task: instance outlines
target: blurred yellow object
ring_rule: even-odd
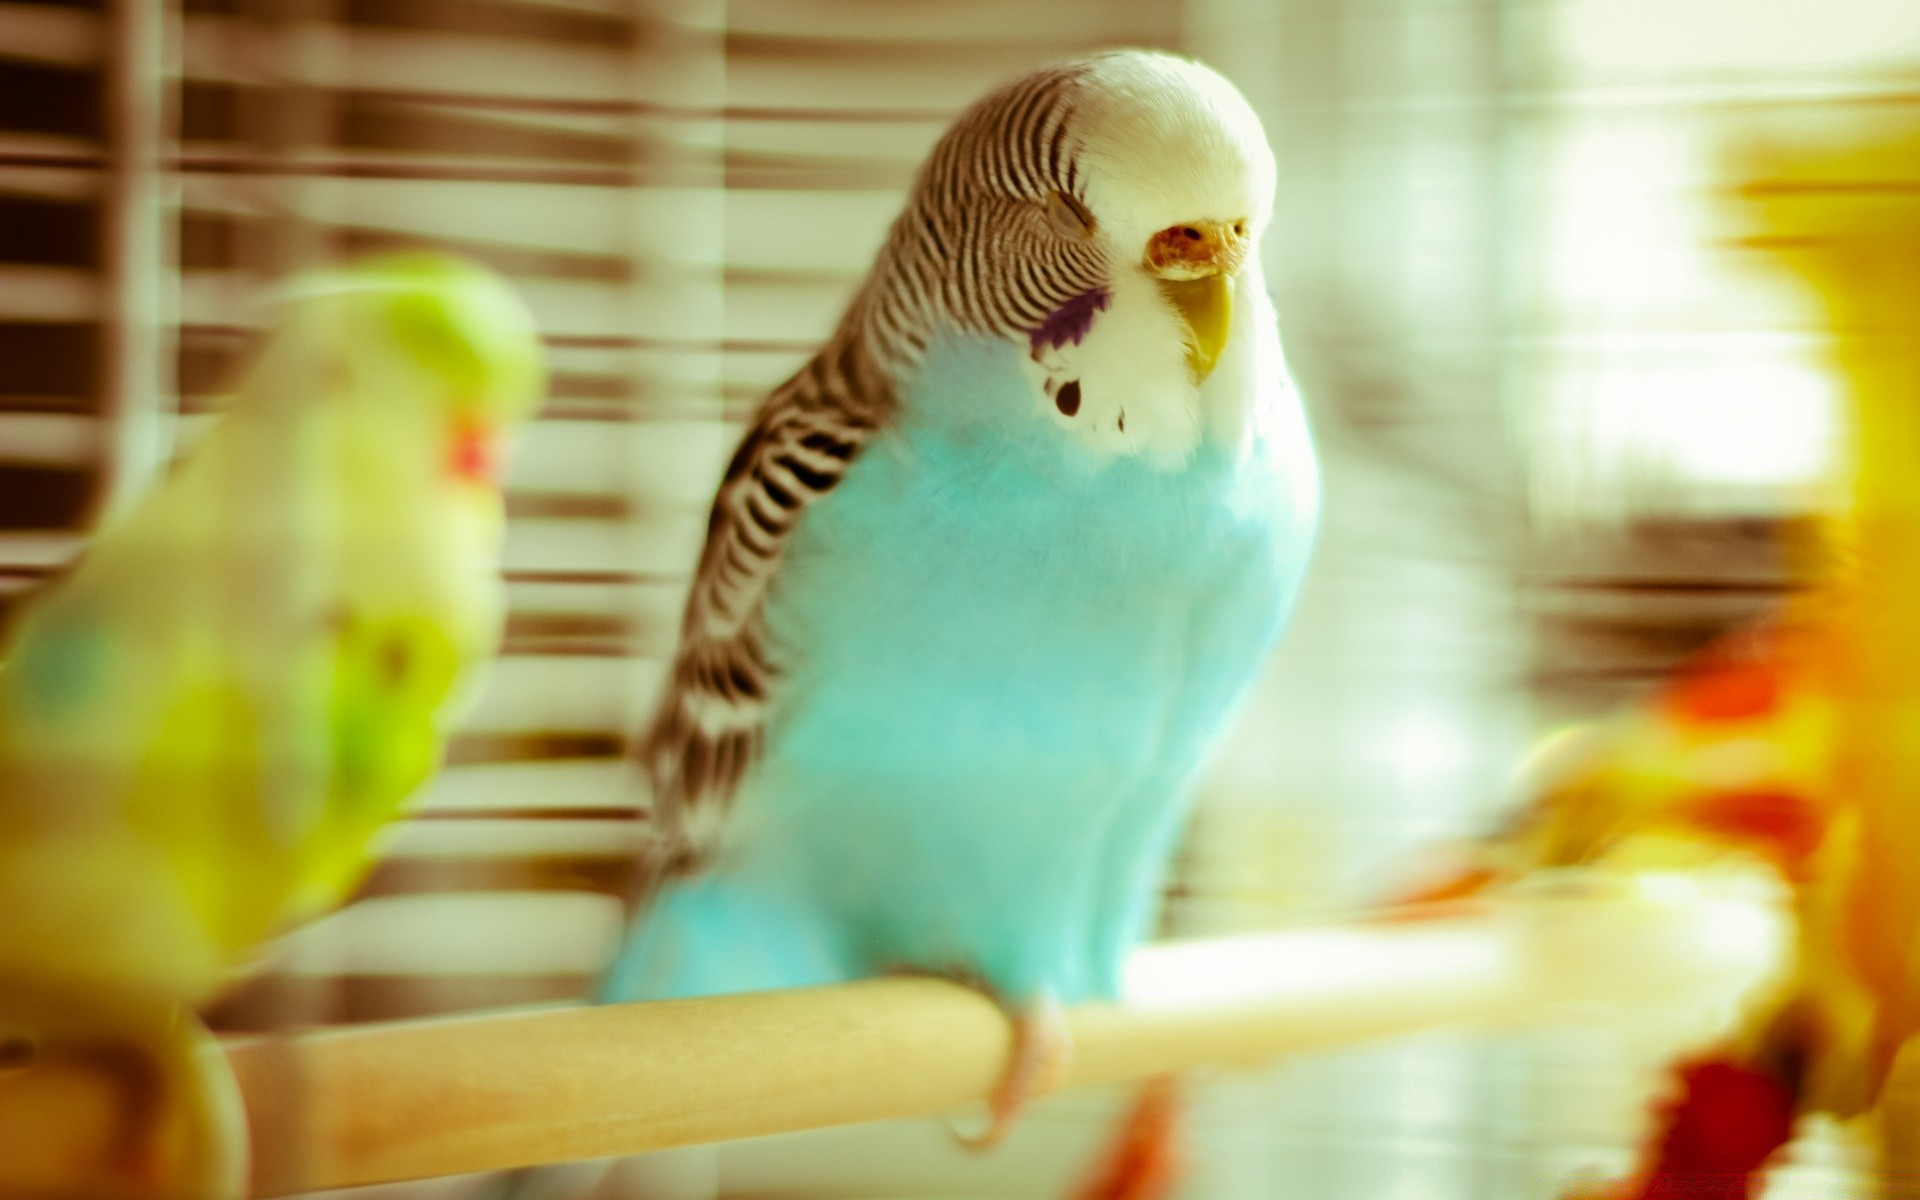
[[[244,1186],[244,1135],[232,1083],[191,1013],[269,936],[340,901],[367,867],[371,840],[436,768],[446,727],[499,638],[503,606],[496,569],[504,515],[495,469],[499,438],[533,410],[544,387],[540,344],[529,313],[496,277],[453,259],[415,255],[372,262],[300,283],[279,328],[229,414],[179,470],[95,540],[84,561],[32,605],[15,632],[0,679],[0,1050],[13,1069],[0,1074],[0,1148],[0,1191],[53,1187],[65,1149],[18,1124],[33,1115],[44,1132],[78,1127],[56,1107],[9,1107],[10,1089],[36,1089],[44,1075],[118,1080],[120,1128],[85,1178],[57,1181],[76,1195],[191,1196],[236,1195]]]
[[[1770,245],[1815,286],[1825,303],[1838,361],[1853,402],[1852,506],[1839,532],[1847,568],[1829,600],[1831,678],[1836,707],[1825,784],[1836,805],[1836,842],[1828,853],[1829,871],[1805,888],[1806,990],[1826,1038],[1810,1065],[1810,1101],[1846,1115],[1873,1106],[1884,1123],[1903,1106],[1880,1104],[1900,1050],[1920,1032],[1920,132],[1902,139],[1827,157],[1764,161],[1749,194],[1762,213]],[[1886,1129],[1880,1141],[1884,1180],[1911,1180],[1920,1168],[1912,1131]]]
[[[1768,869],[1789,887],[1798,935],[1798,966],[1787,986],[1754,1005],[1732,1037],[1675,1070],[1676,1087],[1635,1177],[1603,1192],[1612,1198],[1694,1194],[1745,1198],[1799,1116],[1818,1111],[1877,1125],[1882,1182],[1920,1179],[1920,1110],[1888,1083],[1902,1052],[1920,1031],[1920,132],[1898,140],[1829,155],[1755,154],[1744,163],[1742,197],[1762,223],[1753,244],[1777,255],[1817,292],[1852,414],[1848,507],[1830,524],[1832,577],[1772,621],[1714,645],[1641,706],[1550,740],[1531,764],[1537,798],[1514,832],[1490,847],[1462,890],[1556,866],[1610,871]]]

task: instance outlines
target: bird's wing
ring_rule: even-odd
[[[778,665],[770,656],[763,607],[787,540],[812,504],[833,490],[890,409],[890,399],[858,394],[851,371],[823,380],[816,363],[769,396],[733,456],[713,504],[705,546],[691,586],[677,650],[654,717],[633,750],[652,787],[651,871],[643,867],[642,888],[652,886],[647,874],[678,873],[698,865],[712,849],[742,778],[762,751],[770,693],[778,687]]]

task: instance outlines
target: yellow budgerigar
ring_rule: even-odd
[[[236,1195],[244,1186],[244,1135],[223,1069],[191,1014],[270,936],[341,901],[368,866],[373,839],[437,767],[445,733],[500,638],[504,602],[497,574],[504,510],[497,470],[504,436],[536,408],[545,385],[540,341],[528,310],[497,277],[456,259],[420,254],[381,259],[302,280],[231,410],[186,461],[131,512],[103,529],[78,567],[44,593],[15,626],[0,671],[0,1159],[41,1160],[44,1178],[0,1176],[6,1186],[128,1196]],[[105,1147],[49,1148],[80,1121],[54,1110],[92,1077],[93,1093],[117,1096]],[[38,1077],[33,1103],[6,1101],[7,1066]]]

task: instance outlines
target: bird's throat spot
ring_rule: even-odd
[[[1079,380],[1069,380],[1061,385],[1055,395],[1055,402],[1058,409],[1064,416],[1073,417],[1078,413],[1081,405],[1081,386]]]

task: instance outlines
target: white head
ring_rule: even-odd
[[[1271,217],[1276,167],[1260,121],[1242,95],[1223,77],[1199,63],[1163,54],[1128,52],[1103,56],[1090,62],[1074,102],[1074,127],[1082,146],[1079,160],[1084,178],[1084,198],[1116,259],[1144,263],[1149,242],[1161,232],[1190,226],[1213,234],[1217,242],[1256,243]]]
[[[1184,460],[1209,427],[1231,431],[1249,411],[1246,357],[1279,359],[1258,261],[1258,245],[1272,212],[1276,168],[1257,116],[1231,83],[1199,63],[1156,52],[1117,51],[1045,69],[991,93],[962,117],[934,150],[888,247],[897,291],[927,278],[942,281],[937,292],[908,297],[931,335],[944,325],[1005,336],[1020,346],[1035,386],[1035,407],[1061,429],[1104,455],[1142,455],[1168,464]]]

